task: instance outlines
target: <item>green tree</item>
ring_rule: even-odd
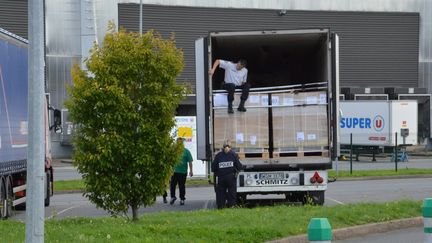
[[[140,37],[137,33],[128,33],[123,29],[117,32],[115,26],[111,23],[102,46],[95,44],[91,51],[89,58],[85,61],[88,71],[82,70],[76,63],[72,70],[73,85],[68,87],[69,98],[65,104],[69,110],[71,119],[75,124],[79,124],[74,137],[75,148],[73,158],[85,184],[85,195],[89,200],[113,215],[124,214],[131,208],[134,221],[138,219],[138,207],[152,205],[157,195],[161,195],[165,190],[174,166],[179,159],[182,149],[173,139],[170,134],[175,122],[174,116],[176,108],[188,91],[186,87],[176,84],[176,78],[183,69],[183,52],[176,48],[174,38],[165,39],[151,30]]]

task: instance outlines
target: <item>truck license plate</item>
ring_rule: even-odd
[[[260,173],[259,175],[259,179],[263,180],[280,179],[284,179],[284,173]]]

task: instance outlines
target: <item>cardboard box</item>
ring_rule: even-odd
[[[228,114],[226,109],[214,109],[214,137],[215,149],[218,149],[222,147],[224,140],[230,140],[233,147],[236,148],[269,148],[268,125],[268,108],[250,108],[245,112],[236,112],[233,114]]]
[[[319,149],[328,146],[328,132],[327,109],[327,98],[325,92],[305,92],[301,93],[282,93],[278,96],[282,97],[282,102],[279,102],[279,107],[273,107],[273,140],[275,150],[286,151],[298,151],[312,149]]]
[[[328,127],[327,114],[326,116],[327,111],[327,107],[320,105],[311,105],[309,106],[302,107],[303,111],[302,120],[303,118],[303,128],[305,132],[305,139],[304,146],[321,147],[328,145]]]

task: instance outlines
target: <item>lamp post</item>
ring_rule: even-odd
[[[44,138],[44,115],[44,98],[44,0],[30,0],[28,10],[29,37],[28,76],[28,128],[29,132],[28,137],[27,184],[26,195],[27,199],[26,208],[26,242],[31,243],[44,243],[44,161],[45,155]]]
[[[140,8],[139,23],[139,28],[140,38],[142,35],[142,0],[140,0]]]

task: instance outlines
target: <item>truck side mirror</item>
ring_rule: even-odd
[[[61,116],[61,111],[58,109],[53,109],[53,124],[50,125],[50,130],[54,129],[55,134],[56,133],[60,133],[62,132],[62,128],[61,123],[62,125]]]
[[[61,124],[61,111],[57,109],[54,109],[54,126],[60,126]]]

